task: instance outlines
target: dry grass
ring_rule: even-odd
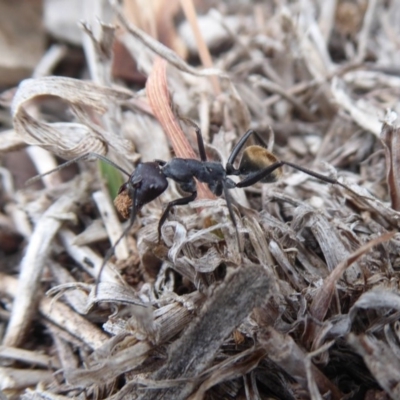
[[[42,178],[44,188],[14,188],[13,171],[2,168],[0,307],[2,335],[0,378],[1,399],[203,399],[400,399],[400,274],[400,245],[399,130],[395,114],[400,112],[399,2],[356,1],[226,2],[208,10],[208,2],[198,1],[195,6],[208,12],[196,16],[190,0],[175,1],[145,2],[137,1],[105,10],[93,3],[93,14],[85,14],[83,47],[91,78],[87,80],[49,76],[66,54],[65,46],[50,47],[30,79],[2,95],[2,106],[11,110],[13,125],[1,133],[0,154],[24,147],[40,174],[58,166],[53,154],[69,159],[92,152],[106,156],[129,172],[138,161],[198,156],[191,124],[183,124],[179,116],[197,121],[205,138],[208,156],[225,164],[233,146],[249,127],[258,131],[280,159],[301,165],[340,182],[333,185],[286,167],[281,181],[232,191],[240,241],[239,245],[224,199],[214,197],[205,185],[199,185],[199,198],[188,206],[176,208],[162,228],[162,241],[157,241],[157,226],[164,204],[181,195],[173,182],[161,198],[143,207],[131,233],[119,243],[103,271],[96,291],[95,282],[107,251],[124,230],[105,185],[92,162],[79,162],[80,173],[65,182],[61,170]],[[116,38],[137,62],[136,86],[115,77],[125,62],[111,44]],[[94,13],[105,19],[112,13],[112,25],[99,24]],[[185,18],[195,33],[191,39],[185,32]],[[195,66],[197,55],[188,56],[198,47],[201,66]],[[144,91],[138,83],[142,75],[148,77]],[[181,30],[172,22],[180,14]]]

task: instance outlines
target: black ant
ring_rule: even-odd
[[[197,196],[197,192],[195,179],[208,185],[211,192],[217,196],[224,194],[231,220],[237,232],[237,224],[232,208],[231,200],[228,190],[235,188],[243,188],[253,185],[258,182],[269,183],[277,181],[282,174],[282,166],[286,165],[326,182],[346,187],[335,179],[322,175],[289,162],[280,160],[264,147],[257,145],[248,146],[244,151],[238,168],[233,167],[237,156],[251,135],[255,135],[262,143],[260,136],[253,130],[248,130],[235,146],[232,151],[224,168],[222,164],[218,162],[208,161],[200,128],[193,124],[196,132],[200,160],[183,158],[174,158],[169,161],[156,160],[152,162],[139,163],[133,173],[129,175],[124,171],[129,177],[128,181],[121,186],[115,204],[120,213],[127,218],[130,214],[130,222],[126,232],[130,229],[134,222],[137,213],[140,208],[160,196],[168,187],[168,178],[174,180],[179,186],[181,190],[191,195],[179,198],[168,203],[158,223],[158,237],[161,238],[161,228],[174,206],[185,205],[195,200]],[[242,181],[234,182],[228,175],[243,176]]]
[[[277,181],[282,173],[282,166],[286,165],[326,182],[339,185],[347,189],[348,188],[335,179],[322,175],[289,162],[280,160],[264,147],[257,145],[248,146],[244,151],[237,169],[234,164],[240,152],[251,135],[255,135],[262,143],[260,136],[253,130],[248,130],[234,147],[229,157],[225,167],[219,162],[208,161],[200,129],[197,125],[193,124],[196,133],[200,160],[184,158],[174,158],[169,161],[156,160],[152,162],[139,163],[134,172],[130,174],[116,164],[105,157],[94,153],[88,153],[67,162],[61,166],[61,168],[83,159],[97,158],[103,160],[119,170],[130,178],[120,188],[115,203],[116,207],[123,217],[129,218],[129,223],[121,236],[106,255],[101,270],[114,252],[115,247],[128,232],[133,225],[138,211],[141,207],[159,197],[168,188],[168,178],[174,180],[179,186],[181,190],[191,194],[185,197],[179,198],[168,203],[158,223],[158,236],[160,241],[161,233],[161,228],[174,206],[185,205],[195,200],[197,196],[197,192],[195,179],[208,185],[211,192],[217,196],[224,194],[230,217],[238,235],[236,219],[233,212],[231,200],[228,190],[235,188],[243,188],[251,186],[258,182],[268,183]],[[240,182],[234,182],[228,175],[244,177]],[[56,170],[52,170],[42,175],[46,175]]]

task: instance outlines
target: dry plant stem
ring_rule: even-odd
[[[11,198],[13,195],[15,191],[13,179],[12,175],[9,171],[9,170],[3,167],[0,167],[0,180],[1,178],[2,189],[3,195]]]
[[[60,61],[66,56],[68,49],[66,45],[58,45],[54,44],[49,48],[35,68],[35,70],[31,77],[35,78],[50,75],[53,70]]]
[[[34,390],[27,389],[24,394],[21,398],[21,400],[69,400],[72,398],[69,396],[64,396],[59,394],[55,394],[51,391],[42,390],[40,386]],[[4,400],[2,399],[0,398],[0,400]],[[6,400],[8,399],[3,399]]]
[[[66,250],[71,257],[88,273],[94,278],[97,278],[103,263],[103,259],[87,246],[79,246],[75,244],[76,236],[72,231],[65,229],[60,231],[59,235]],[[111,263],[107,263],[102,272],[102,280],[104,280],[111,283],[120,284],[122,280],[118,275],[114,268],[110,268]]]
[[[63,341],[64,343],[69,345],[74,348],[80,348],[86,353],[90,351],[90,347],[77,338],[73,336],[68,332],[62,328],[53,323],[50,320],[42,319],[43,324],[48,331],[52,338],[56,337]]]
[[[93,324],[91,323],[85,318],[81,316],[64,304],[60,302],[53,302],[51,299],[45,298],[40,302],[39,309],[40,313],[47,319],[57,326],[68,332],[72,336],[84,343],[90,348],[94,350],[100,347],[108,340],[108,336]]]
[[[251,59],[251,51],[248,45],[242,38],[242,37],[232,30],[226,22],[224,18],[225,16],[215,9],[214,8],[209,10],[208,15],[215,19],[225,30],[229,36],[232,41],[239,46],[241,51],[247,56]],[[254,15],[255,13],[255,18],[259,17],[258,13],[261,13],[261,19],[263,18],[262,13],[261,7],[257,7],[254,5],[255,10]],[[279,78],[277,74],[275,74],[275,77]]]
[[[8,203],[5,207],[5,211],[11,217],[18,232],[26,238],[30,237],[32,233],[32,228],[30,222],[26,213],[22,210],[16,204],[12,203]]]
[[[166,61],[160,58],[156,58],[152,72],[149,77],[146,84],[146,92],[154,114],[164,130],[171,143],[177,157],[186,158],[198,158],[190,145],[179,124],[176,117],[172,111],[171,106],[171,101],[167,85],[166,66]],[[211,199],[216,197],[211,192],[206,185],[202,183],[198,183],[198,199]]]
[[[71,335],[87,345],[91,348],[95,349],[103,345],[106,340],[108,340],[108,336],[94,325],[62,303],[53,301],[48,298],[43,298],[38,305],[39,312],[48,320],[55,325],[66,331]],[[13,277],[0,273],[0,292],[16,299],[18,294],[19,286],[18,281]]]
[[[362,28],[359,34],[358,48],[357,51],[356,62],[360,62],[364,60],[367,52],[368,40],[370,33],[377,4],[377,0],[368,0],[368,7],[364,17]]]
[[[85,15],[84,20],[86,22],[82,24],[82,30],[87,34],[83,35],[83,46],[91,77],[93,81],[107,86],[111,86],[111,49],[114,36],[114,30],[116,29],[106,25],[100,21],[105,21],[106,16],[105,7],[106,3],[94,0],[88,0],[83,3],[83,11]]]
[[[31,321],[34,317],[35,311],[40,294],[40,279],[53,239],[63,222],[60,218],[60,216],[71,211],[76,205],[85,198],[86,194],[85,190],[81,187],[75,187],[67,194],[58,199],[43,215],[37,223],[24,256],[21,262],[19,280],[18,291],[14,300],[12,312],[10,320],[5,336],[3,344],[10,346],[18,346],[22,341],[30,326]]]
[[[83,246],[95,243],[101,241],[106,240],[109,238],[106,230],[101,219],[95,219],[84,231],[77,235],[75,242],[75,244],[79,246]]]
[[[314,47],[317,52],[318,56],[320,59],[322,70],[319,71],[324,79],[330,72],[335,70],[327,44],[326,40],[323,36],[318,24],[314,21],[312,21],[311,24],[307,29],[310,40],[313,44]]]
[[[290,282],[293,287],[300,292],[304,287],[304,283],[303,281],[297,272],[293,267],[287,258],[284,254],[278,243],[273,240],[270,240],[269,249],[272,255],[276,260],[279,265],[286,276],[287,281]]]
[[[263,268],[259,266],[246,266],[238,269],[226,278],[225,282],[216,290],[204,306],[198,318],[186,330],[181,337],[171,346],[167,363],[150,378],[157,381],[184,378],[195,378],[205,370],[211,364],[224,340],[242,321],[253,309],[265,301],[270,291],[270,279]],[[147,390],[145,394],[139,398],[143,400],[151,400],[169,398],[178,400],[187,398],[197,385],[195,381],[190,380],[186,383],[163,390]]]
[[[263,231],[257,218],[251,215],[247,215],[245,219],[243,219],[244,224],[249,233],[249,238],[259,261],[261,265],[266,266],[270,265],[274,265],[275,261],[268,247],[267,239]]]
[[[400,211],[400,127],[395,127],[387,123],[383,123],[382,129],[380,137],[385,150],[386,168],[386,177],[391,199],[391,205],[394,210]]]
[[[320,3],[320,15],[318,23],[321,33],[324,39],[326,44],[328,44],[331,33],[334,26],[335,18],[335,13],[337,5],[338,0],[322,0],[318,3]]]
[[[124,16],[119,7],[115,6],[116,12],[121,23],[126,30],[136,38],[142,42],[142,43],[179,70],[185,72],[189,73],[195,76],[203,76],[203,77],[216,75],[222,78],[229,79],[229,76],[219,69],[214,68],[210,68],[202,70],[199,70],[189,65],[173,51],[138,28],[134,25],[129,23]]]
[[[59,46],[53,45],[47,52],[36,67],[34,72],[31,78],[40,78],[51,74],[51,72],[56,65],[67,53],[67,46]],[[39,174],[42,174],[57,167],[57,163],[53,155],[43,148],[35,146],[29,146],[27,151]],[[58,185],[62,182],[61,176],[57,170],[53,174],[45,176],[41,178],[45,186],[49,188]]]
[[[313,79],[307,82],[302,82],[295,84],[289,88],[285,88],[285,93],[292,96],[299,95],[306,91],[320,86],[336,77],[339,77],[343,75],[347,72],[362,66],[362,63],[350,63],[338,68],[332,72],[328,73],[324,79]],[[263,104],[267,107],[269,107],[282,99],[281,95],[275,94],[264,100]]]
[[[103,384],[126,372],[127,372],[142,364],[148,357],[148,353],[153,347],[151,343],[147,342],[138,342],[132,346],[124,349],[102,361],[100,364],[90,369],[74,369],[66,371],[66,375],[67,379],[70,384],[85,387],[94,384]]]
[[[203,65],[207,68],[213,68],[213,62],[208,48],[201,33],[198,22],[195,8],[192,0],[180,0],[181,5],[186,17],[189,22],[194,33],[195,39],[198,47],[199,53],[200,58]],[[213,76],[210,78],[212,83],[214,91],[214,95],[217,96],[221,94],[221,88],[217,77]]]
[[[51,262],[49,266],[53,277],[55,281],[58,285],[62,285],[67,286],[65,293],[62,290],[58,291],[57,286],[49,290],[46,294],[49,296],[54,291],[59,295],[63,294],[63,301],[70,307],[80,314],[84,314],[87,308],[88,294],[84,290],[80,290],[79,284],[70,272],[57,263]],[[88,288],[91,285],[87,285]]]
[[[60,365],[57,359],[38,352],[33,351],[25,350],[18,348],[4,346],[0,346],[0,358],[2,359],[4,358],[18,361],[27,364],[31,364],[47,368],[48,367],[59,368]]]
[[[304,365],[305,365],[308,388],[310,394],[310,398],[313,400],[324,400],[320,393],[318,389],[318,386],[314,378],[313,369],[313,365],[309,357],[307,356],[304,361]]]
[[[349,256],[349,253],[340,238],[339,234],[335,228],[324,215],[316,213],[315,214],[309,213],[309,209],[304,210],[312,222],[311,229],[319,244],[326,260],[326,264],[330,272],[341,262]],[[347,275],[346,278],[353,283],[354,278],[354,274],[351,276]],[[360,272],[357,268],[355,276]]]
[[[123,230],[118,218],[116,211],[109,196],[105,192],[101,191],[96,191],[98,192],[93,193],[93,198],[98,208],[112,245],[114,245],[121,237]],[[119,241],[119,242],[115,249],[115,256],[119,259],[124,259],[128,258],[129,254],[129,250],[127,245],[126,236]]]
[[[41,382],[50,384],[54,379],[52,371],[32,369],[1,368],[0,369],[0,390],[25,389],[25,388],[35,386]]]
[[[115,33],[115,26],[107,25],[103,22],[108,15],[107,11],[109,7],[107,2],[99,2],[95,0],[87,0],[84,4],[85,21],[89,22],[82,24],[82,28],[87,35],[83,35],[83,44],[87,60],[93,81],[107,87],[112,87],[112,49]],[[120,136],[119,132],[121,125],[119,110],[119,104],[114,102],[109,102],[107,113],[102,116],[101,120],[98,119],[94,121],[103,127],[106,132],[111,132],[116,137]]]
[[[72,343],[66,341],[59,335],[55,334],[53,327],[48,323],[47,326],[54,342],[54,347],[63,369],[72,368],[78,368],[79,366],[78,356],[74,352]]]
[[[210,105],[207,94],[205,92],[201,92],[200,97],[200,103],[198,109],[199,109],[198,114],[199,114],[200,126],[202,134],[203,137],[206,143],[210,143],[210,134],[209,130],[210,124]]]
[[[313,122],[317,120],[315,116],[298,100],[290,94],[285,89],[274,83],[265,78],[259,77],[255,77],[254,81],[256,85],[264,89],[278,94],[285,99],[295,107],[300,113],[304,120],[308,121]]]
[[[152,72],[148,78],[146,85],[146,93],[151,107],[155,116],[160,123],[172,145],[174,151],[177,157],[186,158],[196,158],[196,155],[185,136],[171,108],[171,100],[168,88],[166,69],[167,64],[166,61],[157,57],[154,63]]]
[[[57,163],[54,156],[46,150],[40,147],[36,146],[29,146],[26,150],[35,166],[39,174],[43,174],[48,171],[53,170],[57,167]],[[48,188],[54,187],[61,184],[62,180],[60,175],[58,171],[56,171],[49,175],[44,176],[41,178],[44,185]]]
[[[335,291],[337,281],[341,278],[346,269],[358,260],[362,256],[372,248],[377,245],[388,241],[395,236],[395,232],[390,232],[370,241],[353,253],[345,260],[338,264],[336,268],[332,271],[328,277],[324,279],[324,283],[314,298],[310,308],[310,314],[319,321],[323,321],[330,305]]]

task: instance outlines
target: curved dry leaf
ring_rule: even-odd
[[[125,154],[129,154],[130,143],[122,138],[102,128],[100,117],[107,112],[111,105],[132,98],[132,94],[129,90],[109,88],[90,82],[86,82],[74,79],[61,77],[43,77],[41,78],[24,80],[19,86],[12,103],[12,114],[16,134],[27,143],[44,147],[66,159],[70,159],[89,152],[94,152],[105,155],[109,146],[121,151]],[[40,102],[41,96],[55,96],[68,103],[71,110],[82,123],[71,122],[47,123],[33,116],[29,111]],[[100,115],[96,119],[93,112]]]
[[[267,327],[264,332],[260,332],[259,337],[259,342],[268,353],[268,357],[272,360],[293,377],[302,387],[307,389],[309,380],[307,375],[311,372],[318,388],[323,393],[330,392],[332,399],[338,400],[342,398],[342,394],[337,386],[330,381],[314,364],[308,367],[312,369],[309,372],[307,366],[308,362],[306,353],[293,339],[290,335],[281,333],[271,327]]]
[[[400,399],[400,361],[385,342],[366,335],[360,335],[350,334],[348,338],[348,343],[354,348],[356,352],[362,356],[369,370],[383,389],[389,394],[392,399]]]
[[[27,144],[40,146],[66,159],[71,159],[87,153],[92,152],[102,155],[107,154],[107,146],[104,141],[96,137],[90,129],[85,125],[74,123],[44,123],[34,118],[25,111],[22,107],[18,114],[14,119],[14,125],[15,131]]]
[[[314,297],[310,310],[312,316],[321,322],[324,318],[330,305],[332,298],[336,289],[336,283],[342,276],[342,275],[348,268],[373,247],[379,244],[390,240],[395,235],[392,231],[372,240],[347,257],[346,259],[341,262],[333,269],[328,277],[324,279],[324,283]]]

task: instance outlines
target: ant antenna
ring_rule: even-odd
[[[94,293],[95,297],[97,296],[99,283],[100,283],[102,273],[107,263],[110,259],[114,253],[116,247],[124,237],[128,234],[134,223],[136,218],[137,212],[137,207],[135,206],[137,201],[137,193],[136,189],[132,186],[132,208],[130,216],[128,225],[117,240],[112,246],[106,253],[102,264],[96,278],[95,283]]]
[[[29,185],[37,181],[43,177],[55,172],[63,169],[71,165],[80,161],[85,160],[98,159],[112,166],[121,172],[129,177],[130,175],[128,172],[106,157],[95,153],[89,152],[77,157],[67,161],[58,167],[39,175],[33,177],[29,179],[25,183],[25,185]]]
[[[80,161],[98,159],[112,166],[118,170],[130,178],[131,174],[127,172],[127,171],[106,157],[93,152],[89,152],[77,157],[67,161],[58,167],[44,173],[36,176],[26,181],[25,185],[28,185],[38,180],[44,176],[48,175],[52,173],[60,170]],[[133,225],[136,217],[137,211],[136,212],[137,207],[134,206],[136,201],[136,189],[132,188],[133,193],[132,197],[133,203],[132,209],[128,226],[126,227],[121,235],[111,248],[107,251],[102,264],[96,278],[95,283],[95,289],[94,291],[96,297],[98,288],[102,272],[105,266],[113,254],[116,247],[120,242],[127,234]]]

